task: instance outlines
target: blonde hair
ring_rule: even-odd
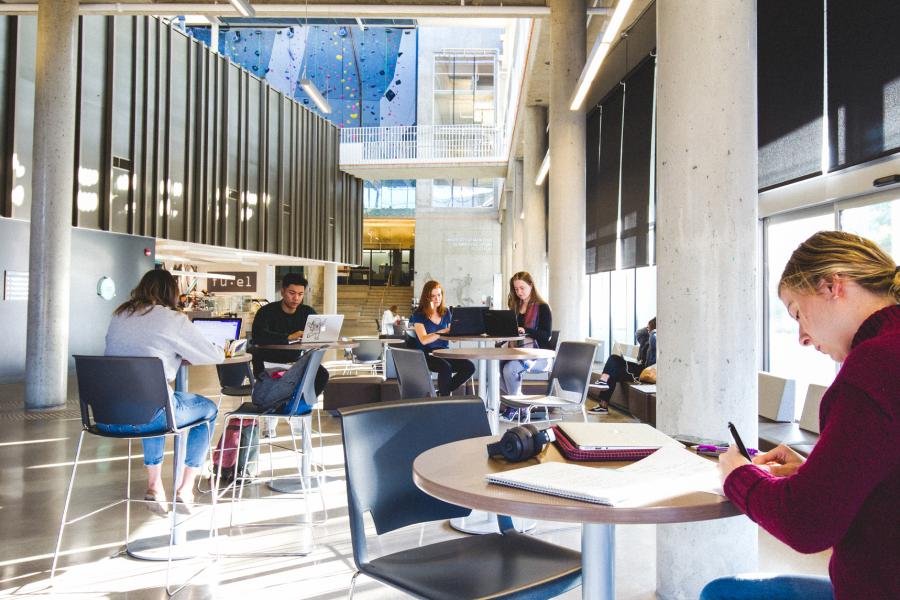
[[[518,310],[520,300],[516,294],[514,286],[515,281],[523,281],[531,287],[530,295],[526,304],[546,304],[545,300],[541,297],[536,288],[532,277],[529,272],[522,271],[516,273],[510,278],[509,285],[509,289],[507,301],[508,308],[511,310]]]
[[[778,288],[779,293],[784,289],[793,290],[803,293],[814,293],[823,281],[829,281],[834,275],[841,274],[874,294],[889,296],[900,303],[900,270],[892,258],[872,241],[857,235],[840,231],[821,231],[810,237],[793,252],[782,274]]]

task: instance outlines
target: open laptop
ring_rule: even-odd
[[[514,310],[487,310],[484,314],[484,323],[485,333],[490,337],[516,337],[519,335],[518,330],[518,326]]]
[[[473,336],[478,336],[485,333],[484,316],[485,309],[481,307],[454,307],[451,312],[451,318],[450,331],[446,335],[450,337]]]
[[[344,317],[344,315],[310,315],[307,319],[302,338],[297,340],[293,340],[289,343],[326,343],[338,341]]]
[[[594,423],[562,422],[558,425],[566,436],[581,450],[652,450],[668,445],[676,444],[680,446],[679,442],[649,425],[642,423]]]
[[[203,334],[206,339],[217,346],[224,349],[226,345],[226,340],[238,340],[240,334],[242,319],[236,317],[230,318],[198,317],[193,319],[193,323]]]

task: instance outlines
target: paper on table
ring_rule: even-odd
[[[676,446],[666,446],[634,464],[616,470],[595,468],[574,464],[551,462],[486,476],[488,482],[595,503],[623,507],[649,505],[666,499],[697,491],[708,491],[722,495],[717,469],[714,463]]]

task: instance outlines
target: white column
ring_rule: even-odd
[[[524,270],[524,247],[526,242],[524,232],[524,222],[522,218],[523,202],[523,165],[522,160],[516,158],[513,162],[513,188],[510,200],[512,204],[508,211],[512,223],[513,237],[513,251],[510,277],[513,273]]]
[[[745,440],[757,440],[757,194],[756,3],[752,0],[723,3],[700,0],[663,1],[658,3],[657,156],[658,360],[657,427],[667,433],[682,433],[728,440],[727,421],[735,422]],[[751,571],[757,567],[757,528],[750,520],[743,516],[712,522],[658,526],[657,542],[657,596],[663,599],[696,598],[705,583],[718,576]]]
[[[326,264],[324,268],[323,280],[323,293],[324,291],[323,306],[324,314],[337,314],[337,264]]]
[[[29,255],[29,302],[27,319],[25,407],[30,410],[53,408],[65,404],[67,393],[69,323],[70,305],[70,266],[75,130],[75,110],[78,0],[40,0],[38,7],[38,23],[36,51],[32,191]]]
[[[585,18],[584,3],[580,0],[550,0],[551,52],[550,103],[549,113],[551,170],[549,178],[550,202],[548,235],[549,243],[549,297],[553,312],[553,327],[560,330],[560,340],[583,340],[587,333],[587,307],[583,305],[585,277],[585,115],[583,111],[569,111],[569,105],[578,78],[585,62]]]
[[[547,282],[543,279],[547,260],[546,251],[546,241],[545,190],[544,185],[536,186],[535,182],[546,151],[545,133],[546,129],[546,110],[540,106],[526,106],[524,116],[523,196],[524,225],[522,254],[524,270],[531,274],[539,291],[543,294],[547,292]]]

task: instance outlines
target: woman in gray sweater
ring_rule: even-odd
[[[224,359],[224,350],[209,342],[185,315],[177,310],[178,286],[174,277],[166,270],[158,269],[146,273],[127,301],[115,310],[106,337],[106,356],[146,356],[157,357],[162,361],[166,379],[170,384],[169,393],[175,413],[175,423],[179,426],[205,419],[213,419],[217,412],[216,405],[207,398],[187,392],[174,392],[171,387],[182,361],[197,364],[219,363]],[[176,509],[180,512],[190,512],[195,481],[203,464],[212,433],[209,427],[194,427],[188,434],[184,468],[179,487],[175,492]],[[160,514],[166,514],[166,495],[162,481],[163,437],[142,438],[145,468],[149,479],[145,498],[151,510]],[[113,432],[148,433],[165,431],[166,425],[164,409],[160,410],[150,422],[125,426],[97,424],[98,428]]]

